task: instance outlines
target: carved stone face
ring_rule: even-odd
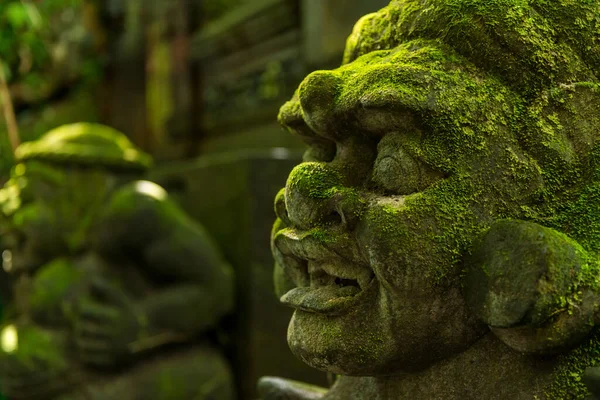
[[[47,163],[30,161],[16,166],[13,170],[13,177],[0,191],[4,214],[8,215],[6,229],[9,233],[5,239],[7,247],[12,253],[12,263],[15,271],[34,269],[55,257],[74,251],[84,243],[87,230],[92,222],[91,216],[98,210],[105,196],[111,176],[102,170],[92,169],[67,168]]]
[[[553,135],[543,128],[552,112],[564,123],[561,105],[550,105],[545,109],[519,92],[508,78],[502,80],[438,40],[419,37],[391,45],[383,40],[366,51],[363,38],[373,36],[374,19],[382,23],[379,36],[393,36],[388,31],[394,3],[386,10],[359,23],[348,43],[345,65],[333,71],[316,71],[303,81],[293,99],[281,108],[280,122],[310,145],[303,162],[291,172],[284,191],[276,199],[277,222],[273,231],[273,251],[281,277],[290,281],[292,289],[282,295],[282,302],[296,309],[289,327],[288,342],[296,355],[313,367],[345,375],[377,375],[421,369],[467,348],[486,331],[465,307],[460,280],[464,256],[471,250],[474,240],[496,220],[502,218],[528,219],[556,205],[544,197],[550,190],[557,199],[561,196],[560,177],[549,179],[550,167],[543,169],[550,158],[554,167],[568,161],[569,152],[579,144],[561,147],[548,145],[540,150],[526,151],[528,138],[555,140]],[[579,146],[589,151],[595,139]],[[413,1],[400,1],[395,5],[401,8]]]

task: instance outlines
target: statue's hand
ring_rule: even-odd
[[[91,297],[82,299],[76,308],[76,312],[74,328],[75,341],[79,354],[80,360],[86,364],[101,368],[111,368],[130,361],[132,357],[131,344],[138,340],[145,328],[145,319],[139,309],[122,290],[101,279],[94,279],[91,285]]]
[[[475,246],[471,257],[466,259],[465,293],[466,299],[473,312],[505,343],[516,350],[529,353],[543,354],[559,352],[574,345],[588,334],[594,325],[599,299],[585,283],[585,273],[588,254],[574,240],[554,230],[535,223],[515,220],[503,220],[496,222]]]
[[[285,379],[273,377],[264,377],[259,380],[258,387],[260,398],[260,400],[317,400],[322,398],[327,393],[326,389],[303,383]]]

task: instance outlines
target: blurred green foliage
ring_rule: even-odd
[[[0,299],[0,321],[3,321],[3,308],[2,299]],[[6,400],[5,396],[2,395],[2,389],[0,386],[0,400]],[[1,256],[1,252],[0,254]],[[1,261],[0,263],[1,265]]]
[[[33,84],[38,83],[41,78],[39,74],[40,70],[47,68],[47,64],[50,60],[48,42],[52,39],[51,22],[54,17],[67,8],[81,5],[82,0],[45,0],[36,2],[21,0],[0,0],[0,62],[9,81],[23,79],[29,81]]]
[[[212,21],[220,17],[225,14],[229,11],[241,5],[249,2],[251,0],[209,0],[203,2],[202,9],[204,20],[208,21]]]
[[[91,112],[90,101],[79,93],[71,97],[76,97],[82,103],[83,113],[75,105],[52,104],[49,99],[61,79],[70,83],[95,82],[101,75],[102,68],[98,55],[80,50],[90,48],[89,32],[85,32],[82,20],[82,10],[86,0],[0,0],[0,71],[5,77],[20,111],[17,116],[22,141],[33,140],[46,131],[63,123],[67,123],[87,117]],[[12,155],[1,113],[0,115],[0,184],[13,163]],[[88,97],[93,97],[94,93],[89,93]],[[60,63],[72,65],[58,65]]]

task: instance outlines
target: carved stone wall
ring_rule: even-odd
[[[302,148],[302,143],[283,133],[276,120],[278,108],[292,93],[302,79],[312,70],[334,66],[340,63],[345,41],[357,19],[368,12],[377,10],[386,5],[387,0],[226,0],[206,2],[198,0],[157,0],[147,7],[139,0],[110,0],[105,7],[105,20],[112,44],[109,73],[106,84],[104,122],[128,133],[136,144],[152,154],[160,161],[176,160],[237,149],[283,147]]]
[[[387,4],[387,0],[370,1],[352,0],[261,0],[242,3],[217,19],[210,22],[195,34],[192,44],[191,57],[202,66],[203,96],[202,127],[205,137],[201,145],[202,152],[216,152],[237,147],[249,146],[254,148],[275,146],[300,148],[302,144],[282,133],[276,122],[277,112],[281,104],[290,97],[297,85],[309,71],[340,63],[345,41],[358,17],[370,11],[375,11]]]

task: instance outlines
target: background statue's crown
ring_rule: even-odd
[[[130,170],[143,171],[149,168],[152,163],[151,157],[135,147],[125,135],[114,129],[101,124],[80,122],[61,126],[46,133],[38,140],[21,144],[15,151],[15,156],[17,163],[29,160],[36,160],[54,162],[63,162],[78,165],[101,166],[123,170]]]

